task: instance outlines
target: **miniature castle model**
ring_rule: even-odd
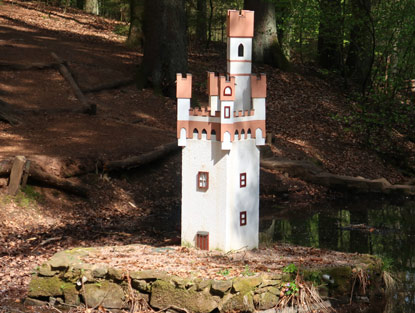
[[[241,249],[252,249],[258,247],[259,215],[259,177],[260,153],[257,146],[265,145],[265,121],[266,75],[251,75],[252,59],[252,42],[254,31],[254,12],[229,10],[227,18],[227,76],[216,76],[213,72],[208,72],[208,82],[209,108],[191,109],[192,83],[192,76],[177,74],[177,127],[178,145],[183,147],[182,154],[182,245],[189,245],[208,250],[219,249],[226,251]]]

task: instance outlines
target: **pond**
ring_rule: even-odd
[[[273,242],[284,242],[299,245],[349,252],[367,253],[380,256],[383,260],[387,269],[393,270],[402,283],[400,288],[388,297],[383,312],[415,312],[415,202],[407,199],[393,202],[380,199],[337,200],[327,204],[310,207],[302,210],[285,210],[280,207],[272,209],[273,213],[261,214],[260,232],[262,241]]]

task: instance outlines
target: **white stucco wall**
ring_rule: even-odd
[[[238,60],[251,61],[252,59],[252,38],[244,38],[232,37],[227,39],[227,59],[230,60]],[[240,44],[243,44],[244,48],[244,56],[239,58],[238,53],[238,48]]]
[[[245,140],[234,141],[229,157],[228,178],[227,184],[229,191],[228,206],[229,204],[227,223],[228,232],[227,251],[240,249],[244,248],[251,249],[258,247],[259,215],[259,166],[260,156],[259,149],[256,147],[254,138]],[[240,212],[247,211],[247,225],[240,227]],[[247,181],[246,187],[240,188],[240,173],[246,173]]]
[[[227,151],[221,151],[221,142],[210,140],[202,140],[188,139],[186,146],[182,152],[182,244],[188,244],[195,245],[196,233],[199,231],[205,231],[209,232],[210,249],[217,249],[226,250],[226,201],[227,195],[226,190],[228,155]],[[209,188],[205,191],[198,190],[197,185],[197,175],[199,171],[209,172]]]
[[[255,145],[255,139],[233,141],[231,151],[222,151],[220,142],[204,140],[188,139],[182,154],[182,243],[195,245],[196,234],[199,230],[209,232],[210,249],[219,249],[225,251],[235,250],[243,248],[251,249],[258,247],[259,203],[259,151]],[[209,189],[203,192],[197,188],[197,175],[199,171],[209,172]],[[240,211],[247,211],[247,225],[240,226]],[[240,187],[240,173],[247,173],[247,186],[243,188]]]
[[[251,101],[251,99],[250,76],[236,76],[235,79],[236,90],[235,95],[235,102],[234,106],[236,111],[243,110],[249,110],[252,108]]]

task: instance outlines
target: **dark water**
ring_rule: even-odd
[[[271,242],[285,242],[300,245],[349,252],[369,253],[381,256],[389,270],[395,271],[395,277],[399,277],[402,283],[399,289],[392,293],[388,298],[383,312],[415,312],[415,202],[407,200],[388,202],[377,199],[361,199],[352,201],[339,201],[298,211],[289,211],[278,208],[273,209],[273,214],[262,215],[260,227],[261,240]]]

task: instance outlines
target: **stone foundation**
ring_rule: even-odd
[[[33,305],[49,303],[71,306],[86,305],[92,307],[102,306],[113,311],[124,309],[128,310],[134,302],[145,300],[154,309],[164,309],[169,307],[185,309],[190,312],[232,312],[237,311],[250,312],[266,310],[275,307],[280,297],[282,284],[293,280],[292,274],[276,272],[248,273],[244,276],[222,279],[185,278],[169,274],[160,270],[142,270],[138,271],[124,270],[104,263],[96,264],[85,263],[83,260],[101,248],[80,248],[57,253],[47,262],[39,267],[34,274],[30,283],[26,305]],[[361,256],[362,263],[355,266],[343,266],[303,270],[304,278],[324,285],[320,290],[325,297],[333,297],[350,296],[354,273],[364,264],[365,270],[370,272],[372,289],[380,284],[380,263],[378,259],[368,256]],[[323,274],[330,275],[332,282],[324,283]],[[359,292],[358,283],[354,290]]]

